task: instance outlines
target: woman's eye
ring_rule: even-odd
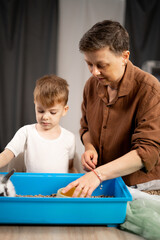
[[[88,67],[92,67],[92,64],[91,63],[87,63]]]
[[[106,65],[98,65],[97,67],[102,69],[106,67]]]

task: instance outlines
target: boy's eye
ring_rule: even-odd
[[[57,113],[55,112],[49,112],[53,115],[55,115]]]
[[[44,111],[42,110],[38,110],[39,113],[44,113]]]

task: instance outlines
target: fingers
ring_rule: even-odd
[[[72,196],[73,197],[82,197],[87,195],[88,189],[87,191],[88,187],[85,187],[83,183],[82,185],[77,179],[76,181],[72,182],[65,187],[62,191],[63,194],[67,193],[69,190],[75,187],[75,190]]]
[[[77,180],[73,182],[72,182],[65,187],[62,191],[63,195],[64,194],[74,187],[76,187],[78,184]]]
[[[72,197],[91,197],[92,194],[94,190],[98,187],[99,183],[100,183],[98,178],[97,178],[93,172],[89,172],[81,177],[75,181],[71,183],[63,189],[62,193],[64,193],[64,194],[70,190],[71,188],[75,187],[75,190]]]
[[[83,197],[87,197],[88,192],[89,188],[90,187],[86,186],[82,189],[80,196],[80,197],[85,198]]]
[[[94,189],[95,188],[92,188],[88,186],[82,186],[79,184],[76,188],[74,192],[72,197],[76,198],[77,197],[86,198],[87,197],[91,197],[92,193]]]
[[[84,170],[88,172],[96,168],[94,167],[90,167],[86,162],[82,162],[82,164],[83,170]]]
[[[80,197],[85,198],[90,198],[94,190],[94,188],[93,187],[85,186],[80,195]]]
[[[98,158],[97,154],[95,155],[93,155],[92,162],[95,166],[96,168],[97,162],[97,158]]]
[[[96,168],[97,162],[97,156],[91,152],[90,151],[86,151],[82,156],[81,160],[82,164],[84,170],[88,171],[92,171],[91,170]]]
[[[84,186],[80,184],[76,187],[76,188],[74,192],[72,197],[82,197],[80,196],[84,194]]]
[[[94,190],[94,188],[90,188],[87,193],[86,197],[91,197],[92,194]]]

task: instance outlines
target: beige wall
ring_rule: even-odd
[[[60,16],[59,33],[58,60],[58,75],[64,78],[69,82],[70,88],[69,106],[70,108],[68,113],[62,121],[62,125],[66,128],[71,131],[76,135],[77,151],[77,157],[76,164],[79,170],[82,170],[79,161],[84,149],[81,142],[79,138],[79,123],[81,115],[81,110],[80,110],[82,99],[83,88],[86,81],[89,78],[90,74],[84,61],[81,53],[79,52],[78,47],[79,41],[83,34],[95,23],[106,19],[110,19],[118,21],[122,24],[124,23],[125,5],[125,0],[64,0],[60,0]]]

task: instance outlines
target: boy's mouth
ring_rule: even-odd
[[[45,126],[49,125],[49,123],[47,122],[41,122],[41,124]]]

